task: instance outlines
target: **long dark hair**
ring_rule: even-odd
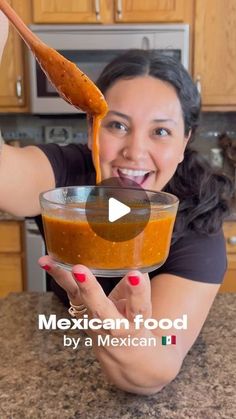
[[[191,137],[186,148],[183,161],[179,164],[174,175],[165,187],[164,190],[178,196],[180,203],[173,236],[174,241],[184,236],[189,229],[204,234],[214,234],[221,228],[223,220],[229,212],[229,201],[232,191],[232,184],[229,178],[219,173],[214,173],[208,163],[202,158],[198,152],[193,150],[190,145],[199,122],[201,99],[197,89],[190,76],[180,62],[171,57],[153,51],[139,50],[129,50],[116,58],[109,64],[105,68],[96,83],[100,90],[105,94],[108,89],[119,79],[129,79],[144,75],[148,75],[169,83],[174,87],[181,105],[184,123],[185,133],[186,138],[191,131]]]

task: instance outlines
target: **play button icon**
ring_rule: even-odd
[[[109,202],[108,217],[109,222],[113,222],[116,221],[126,215],[131,211],[130,207],[126,205],[114,198],[109,198]]]
[[[150,217],[150,203],[148,195],[137,183],[127,179],[125,186],[121,185],[120,180],[114,177],[105,180],[92,188],[87,198],[86,205],[86,217],[89,224],[94,233],[104,239],[113,242],[118,242],[127,241],[136,237],[145,229]]]

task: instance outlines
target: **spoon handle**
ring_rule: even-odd
[[[0,0],[0,9],[14,26],[19,33],[20,35],[26,43],[30,48],[34,48],[37,44],[41,42],[36,35],[34,35],[31,31],[25,24],[22,20],[12,8],[6,0]]]

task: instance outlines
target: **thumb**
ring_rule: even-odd
[[[129,319],[133,321],[134,317],[138,314],[142,314],[144,318],[150,317],[152,312],[151,291],[150,281],[149,276],[138,271],[131,271],[122,279],[125,283],[125,291],[127,299],[126,314]]]

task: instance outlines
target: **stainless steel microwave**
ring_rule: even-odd
[[[185,24],[176,24],[136,25],[101,25],[103,26],[92,25],[31,25],[30,28],[41,40],[58,51],[68,59],[73,62],[95,82],[100,73],[108,62],[123,51],[132,48],[139,48],[159,50],[164,54],[177,57],[188,70],[189,62],[189,26]],[[29,53],[30,94],[31,112],[35,114],[69,114],[78,113],[78,110],[73,107],[60,98],[54,88],[48,80],[36,61],[32,53]]]

